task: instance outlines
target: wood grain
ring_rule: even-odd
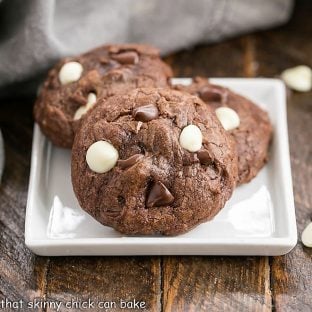
[[[211,46],[199,46],[195,48],[177,53],[166,58],[165,61],[171,65],[173,69],[175,77],[191,77],[195,76],[214,77],[237,77],[244,76],[244,60],[243,56],[244,52],[244,44],[240,38],[230,40]]]
[[[24,301],[28,301],[35,297],[42,295],[44,291],[45,277],[45,272],[47,263],[47,259],[38,257],[32,254],[24,244],[24,219],[28,185],[31,141],[32,141],[32,130],[33,122],[31,110],[33,104],[27,101],[23,103],[1,103],[1,107],[0,122],[4,137],[6,153],[6,162],[4,174],[2,182],[0,186],[0,288],[0,299],[6,298],[11,301],[23,299]]]
[[[61,311],[67,311],[65,303],[78,298],[81,300],[86,300],[91,299],[95,304],[95,308],[99,302],[115,302],[116,307],[113,311],[125,311],[120,304],[120,300],[145,302],[145,308],[141,311],[161,311],[161,306],[160,297],[161,291],[160,287],[161,283],[160,278],[160,262],[159,257],[67,257],[65,258],[51,258],[47,278],[47,298],[64,302]],[[74,307],[69,311],[79,311],[80,309]]]
[[[270,274],[268,259],[267,257],[172,257],[164,259],[164,311],[271,311]]]

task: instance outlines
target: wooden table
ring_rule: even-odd
[[[24,221],[30,163],[33,121],[32,114],[32,100],[22,99],[13,101],[2,101],[0,108],[0,125],[3,131],[6,147],[6,166],[0,193],[0,299],[31,301],[36,297],[48,298],[65,302],[73,298],[99,300],[110,300],[129,299],[144,300],[148,311],[286,311],[312,311],[312,249],[304,248],[300,240],[294,250],[287,255],[276,257],[182,257],[39,257],[31,253],[24,245]],[[273,30],[245,36],[218,44],[207,46],[202,46],[167,57],[166,59],[173,67],[177,77],[200,75],[218,77],[254,77],[258,76],[275,77],[284,69],[301,63],[312,66],[312,8],[308,1],[297,7],[292,21],[286,26]],[[288,115],[291,159],[298,229],[300,234],[312,215],[312,92],[308,93],[290,93],[288,104]],[[41,311],[51,311],[48,307]]]

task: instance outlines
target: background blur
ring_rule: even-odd
[[[186,0],[111,0],[107,1],[97,0],[90,1],[78,0],[57,1],[53,0],[0,0],[0,96],[15,96],[34,92],[36,86],[47,70],[61,57],[68,55],[78,54],[105,43],[144,42],[154,45],[160,49],[163,55],[183,49],[188,49],[199,43],[208,43],[217,42],[227,38],[254,31],[270,28],[287,22],[291,15],[293,7],[293,0],[198,0],[194,1]],[[18,85],[11,88],[12,84],[23,83]]]

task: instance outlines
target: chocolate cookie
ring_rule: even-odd
[[[231,195],[237,178],[237,158],[234,141],[227,135],[210,108],[195,96],[168,89],[143,88],[134,90],[125,95],[117,95],[106,100],[100,100],[96,106],[84,119],[75,137],[72,152],[72,181],[74,191],[82,208],[104,225],[108,225],[125,234],[141,234],[145,235],[156,234],[173,235],[185,232],[199,224],[214,217],[220,210]]]
[[[256,175],[266,162],[268,158],[268,149],[272,134],[272,127],[267,113],[248,99],[235,93],[228,89],[217,85],[211,84],[204,78],[196,77],[191,85],[187,86],[178,85],[173,88],[185,91],[198,96],[206,103],[210,105],[215,111],[224,128],[232,135],[236,142],[238,158],[238,184],[249,182]]]
[[[35,118],[44,134],[56,145],[69,148],[72,146],[75,130],[78,126],[81,118],[95,103],[97,98],[102,97],[108,97],[115,94],[124,93],[138,87],[166,87],[168,84],[168,80],[172,75],[171,69],[160,59],[158,50],[150,46],[144,45],[127,44],[129,45],[106,45],[93,50],[80,56],[74,57],[69,57],[62,60],[48,73],[48,77],[44,83],[39,96],[35,104],[34,111]]]

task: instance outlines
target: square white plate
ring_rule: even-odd
[[[212,221],[202,224],[188,233],[174,237],[130,237],[124,236],[110,228],[100,224],[84,212],[79,206],[72,189],[70,173],[70,151],[53,146],[42,134],[35,124],[32,152],[31,168],[25,227],[25,243],[35,254],[52,256],[63,255],[280,255],[289,252],[297,243],[297,235],[288,143],[285,90],[283,83],[275,79],[211,79],[212,82],[229,87],[253,100],[260,106],[268,111],[274,127],[274,138],[270,153],[270,159],[268,163],[251,183],[238,187],[225,207]],[[190,79],[174,79],[174,82],[188,84]]]

